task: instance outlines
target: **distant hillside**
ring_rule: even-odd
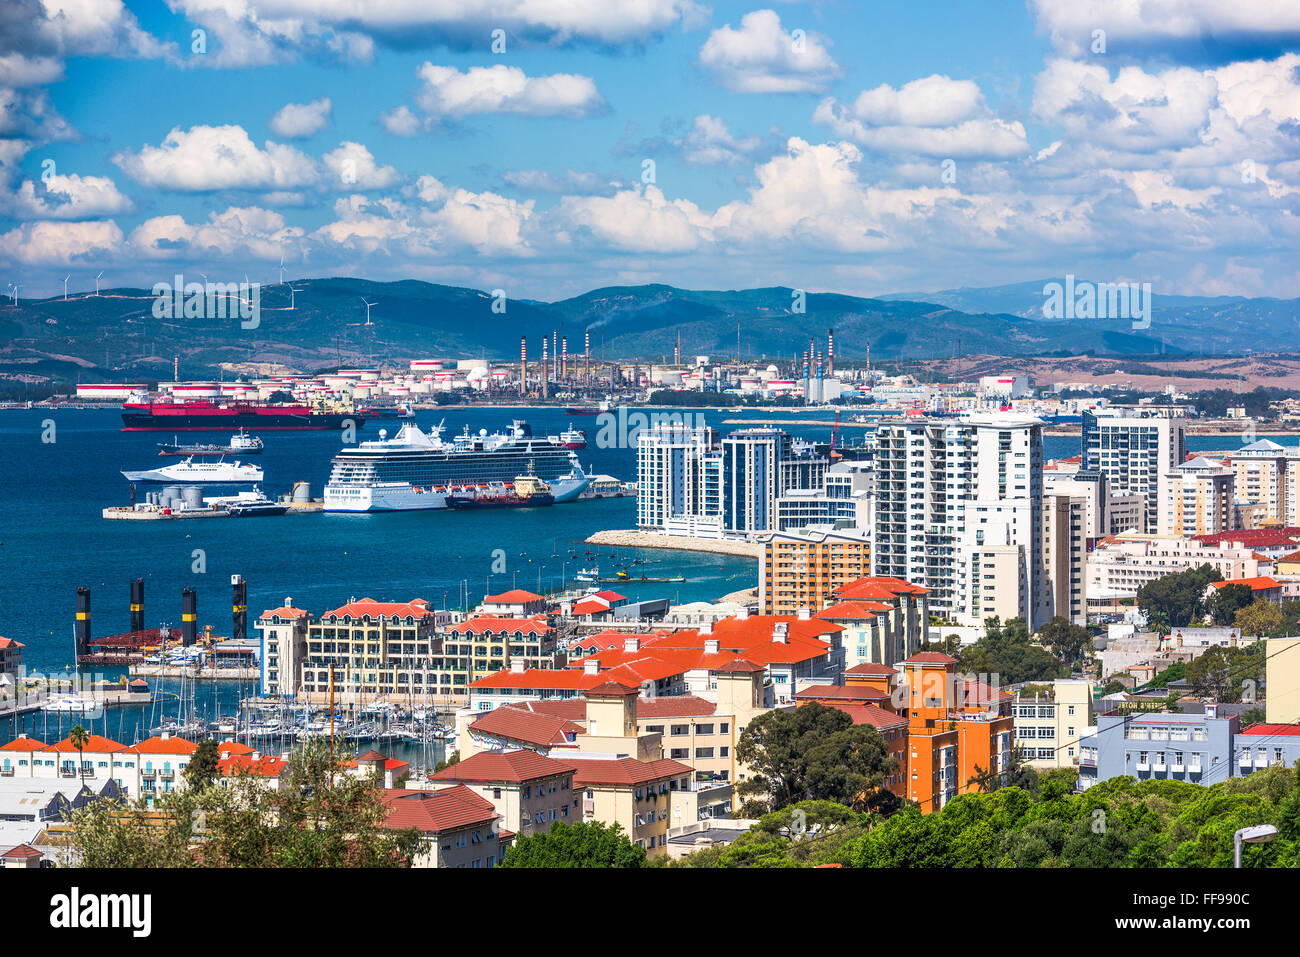
[[[1148,334],[1164,338],[1167,344],[1177,344],[1181,351],[1210,354],[1241,353],[1248,351],[1295,351],[1300,337],[1300,300],[1236,297],[1200,297],[1168,295],[1153,290],[1152,321]],[[1048,282],[1064,283],[1064,277],[1050,277],[1045,279],[999,286],[978,288],[964,287],[934,292],[900,292],[881,297],[887,301],[927,302],[968,313],[997,313],[1043,322],[1044,287]]]
[[[747,360],[789,358],[805,350],[811,335],[822,350],[828,328],[835,329],[837,359],[901,359],[940,358],[963,354],[1014,355],[1083,354],[1138,355],[1295,349],[1297,301],[1156,297],[1155,320],[1149,330],[1134,330],[1122,320],[1047,321],[1041,318],[1042,283],[870,299],[836,294],[808,293],[803,313],[796,313],[789,287],[700,292],[661,285],[606,287],[554,303],[507,300],[504,312],[493,312],[490,292],[409,280],[386,283],[346,278],[295,281],[293,310],[287,285],[263,287],[259,328],[243,330],[236,319],[160,319],[152,316],[153,296],[145,289],[114,289],[68,299],[20,300],[17,306],[0,304],[0,380],[34,382],[170,376],[173,356],[179,356],[182,376],[207,376],[222,362],[279,362],[302,369],[426,356],[517,357],[520,335],[530,337],[530,360],[540,357],[540,337],[562,327],[572,353],[581,353],[583,333],[590,330],[594,356],[654,361],[670,358],[679,336],[684,355],[735,356],[739,328],[741,353]],[[369,327],[363,299],[373,303]]]

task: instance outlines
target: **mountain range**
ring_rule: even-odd
[[[605,287],[559,301],[494,299],[493,292],[411,280],[380,282],[349,278],[296,280],[293,294],[285,284],[262,286],[258,327],[244,330],[238,319],[156,318],[151,290],[128,288],[0,305],[0,379],[26,382],[168,377],[177,355],[182,374],[202,378],[223,364],[279,362],[302,370],[419,357],[476,356],[507,360],[519,357],[520,336],[529,337],[529,360],[540,359],[541,339],[557,329],[568,337],[570,356],[582,353],[584,333],[590,333],[593,358],[670,361],[679,337],[683,356],[741,357],[750,362],[796,357],[808,347],[810,336],[821,351],[833,327],[838,360],[885,359],[945,358],[957,355],[1159,355],[1296,351],[1300,300],[1155,295],[1150,328],[1134,329],[1128,320],[1043,319],[1044,281],[867,298],[831,293],[800,294],[787,287],[701,291],[658,284]]]

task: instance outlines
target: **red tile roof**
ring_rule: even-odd
[[[11,647],[18,648],[22,648],[26,646],[16,640],[4,637],[0,637],[0,650],[4,650]]]
[[[603,601],[592,598],[588,598],[579,602],[572,607],[572,614],[575,616],[582,616],[606,613],[611,610],[611,606]]]
[[[1205,534],[1194,536],[1193,540],[1211,544],[1239,542],[1244,546],[1252,548],[1271,547],[1292,547],[1300,542],[1300,527],[1247,529]]]
[[[433,775],[433,780],[484,783],[505,782],[518,784],[542,778],[574,772],[574,768],[568,761],[549,758],[529,749],[519,749],[510,751],[494,752],[479,752],[445,768]]]
[[[861,685],[838,686],[823,684],[809,686],[795,693],[796,700],[811,700],[832,699],[855,700],[878,700],[889,697],[888,693],[877,688]]]
[[[647,720],[694,716],[705,716],[715,714],[717,709],[717,703],[696,696],[676,696],[638,699],[637,715],[639,720]]]
[[[291,620],[311,616],[307,610],[298,607],[282,606],[281,607],[264,611],[261,616],[262,619],[269,619],[275,617],[282,619]]]
[[[469,728],[473,732],[525,743],[533,746],[550,748],[575,746],[571,737],[583,732],[583,726],[567,718],[533,712],[514,704],[498,707],[470,724]],[[581,702],[585,714],[585,699],[573,699]]]
[[[231,776],[242,773],[246,773],[259,777],[277,778],[286,770],[288,763],[285,759],[275,756],[263,755],[255,761],[251,754],[225,757],[218,761],[218,769],[223,776]]]
[[[29,844],[20,844],[1,854],[0,858],[17,859],[29,859],[40,858],[44,856],[42,852],[36,849]]]
[[[1285,724],[1257,722],[1240,731],[1239,735],[1300,736],[1300,724]]]
[[[43,750],[47,747],[44,743],[36,739],[28,737],[19,737],[3,745],[0,745],[0,751],[32,751]]]
[[[68,737],[43,749],[47,751],[77,753],[78,751],[94,753],[112,753],[131,750],[128,746],[99,735],[91,734],[80,750],[74,746]]]
[[[862,620],[874,618],[877,614],[893,610],[893,606],[879,601],[868,600],[864,601],[840,601],[816,613],[816,617],[828,620]]]
[[[254,753],[255,749],[245,744],[231,740],[222,741],[218,746],[218,753],[220,758],[231,756],[237,756],[248,755]]]
[[[1270,577],[1262,576],[1235,580],[1223,580],[1210,583],[1217,589],[1221,589],[1231,585],[1244,585],[1253,591],[1260,590],[1268,590],[1282,587],[1281,583]]]
[[[161,736],[154,736],[128,749],[139,754],[154,754],[191,755],[197,750],[198,744],[183,738],[173,736],[165,739]]]
[[[844,702],[837,702],[831,706],[843,711],[851,717],[855,725],[869,724],[878,730],[892,729],[908,726],[908,720],[895,713],[870,703],[864,704],[856,704]]]
[[[546,600],[544,596],[522,589],[513,589],[497,595],[485,595],[483,603],[502,604],[527,604]]]
[[[525,711],[534,714],[557,717],[576,722],[584,719],[586,711],[586,702],[583,697],[533,700],[506,703],[498,707],[498,712],[502,707]]]
[[[626,684],[615,680],[609,680],[586,690],[586,696],[619,696],[624,697],[639,695],[639,686]]]
[[[348,603],[336,609],[324,612],[321,617],[358,618],[369,615],[372,619],[397,617],[402,618],[411,617],[418,620],[432,614],[428,607],[429,601],[417,598],[405,603],[393,602],[380,602],[370,598],[363,598]]]
[[[891,675],[897,673],[897,669],[890,666],[878,663],[866,662],[845,670],[844,674],[849,675]]]
[[[874,599],[879,600],[889,600],[897,595],[904,594],[922,595],[929,594],[930,590],[895,577],[881,576],[867,576],[841,586],[835,593],[838,598],[845,600]]]
[[[449,627],[448,632],[455,635],[466,634],[503,633],[507,634],[544,635],[554,630],[543,621],[532,618],[513,618],[483,615]]]
[[[382,799],[387,815],[383,826],[390,829],[403,830],[414,827],[422,833],[433,834],[476,826],[486,826],[498,817],[494,805],[462,784],[433,791],[424,790],[394,789],[385,791]]]
[[[957,659],[941,652],[919,652],[904,660],[902,664],[929,664],[933,663],[942,664],[956,663]]]
[[[635,786],[669,777],[688,775],[693,771],[689,766],[671,759],[661,759],[653,761],[641,761],[635,758],[628,757],[617,759],[603,759],[565,758],[574,768],[574,789],[596,785]]]

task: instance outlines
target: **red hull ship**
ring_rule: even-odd
[[[365,421],[364,415],[356,413],[325,412],[304,404],[272,405],[235,401],[219,403],[209,400],[125,402],[122,407],[123,431],[214,431],[244,428],[262,430],[339,430],[351,425],[359,428]]]

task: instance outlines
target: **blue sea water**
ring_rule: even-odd
[[[635,526],[635,501],[630,498],[586,501],[532,510],[291,515],[280,518],[135,522],[102,519],[102,508],[128,502],[128,484],[119,471],[156,466],[158,445],[171,434],[121,431],[117,410],[0,411],[0,634],[24,642],[28,667],[61,670],[71,659],[76,586],[92,589],[92,627],[96,637],[122,632],[129,628],[128,587],[134,577],[145,579],[145,625],[179,622],[182,587],[198,591],[199,621],[226,635],[230,628],[231,574],[247,579],[250,618],[291,596],[298,606],[320,613],[355,596],[404,601],[420,596],[441,607],[460,607],[512,586],[551,591],[572,580],[575,571],[596,561],[606,575],[635,555],[648,561],[635,569],[653,577],[686,576],[686,583],[617,586],[632,598],[670,597],[677,601],[710,599],[757,583],[755,562],[742,558],[655,550],[593,549],[579,543],[595,530]],[[571,423],[587,431],[589,446],[578,453],[584,469],[635,480],[635,452],[629,448],[597,448],[595,417],[570,417],[553,408],[453,408],[417,413],[422,428],[444,421],[448,432],[505,428],[512,418],[527,418],[536,434],[556,434]],[[264,454],[247,458],[264,467],[268,495],[289,491],[296,480],[307,480],[318,497],[341,439],[333,432],[266,432]],[[832,429],[826,412],[731,410],[694,412],[725,433],[738,426],[722,424],[724,419],[801,421],[788,430],[809,439],[828,440]],[[1078,454],[1076,436],[1047,436],[1044,449],[1048,459]],[[1237,445],[1224,437],[1190,437],[1193,450]],[[376,438],[381,427],[395,431],[398,423],[375,421],[367,424],[358,438]],[[505,573],[493,573],[494,551],[504,552]],[[861,429],[844,429],[840,441],[860,442]],[[189,439],[224,440],[224,433],[189,433]],[[196,551],[202,552],[203,571],[196,571]]]

